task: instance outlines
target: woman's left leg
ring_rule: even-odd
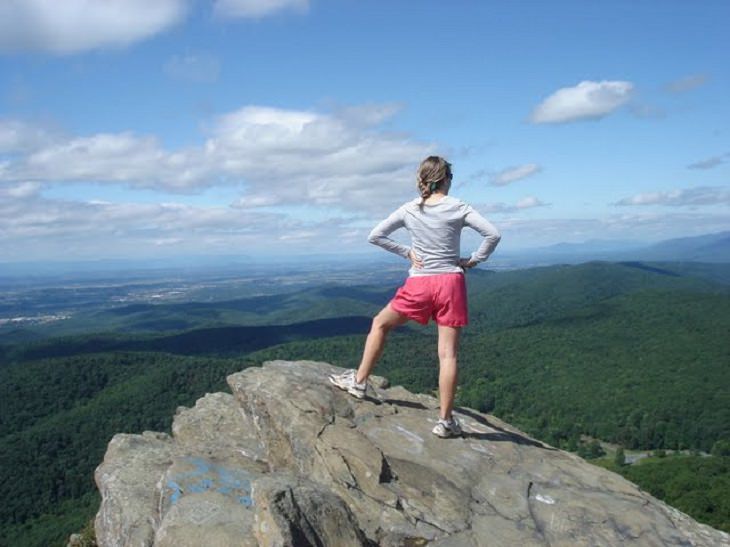
[[[458,378],[457,358],[460,333],[461,328],[439,325],[438,330],[439,381],[440,413],[440,418],[446,420],[451,420]]]

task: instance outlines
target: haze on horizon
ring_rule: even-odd
[[[454,195],[472,203],[502,231],[504,250],[592,240],[653,241],[725,231],[730,227],[730,68],[728,64],[730,3],[714,0],[696,4],[681,1],[589,3],[563,0],[549,3],[464,2],[456,6],[433,0],[363,3],[322,0],[114,0],[66,0],[62,3],[29,0],[0,5],[0,262],[232,255],[368,252],[366,236],[374,224],[407,199],[415,198],[414,171],[425,154],[440,153],[454,163]]]

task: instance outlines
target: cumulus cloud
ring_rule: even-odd
[[[214,4],[214,11],[216,15],[229,18],[261,18],[282,11],[291,10],[303,12],[307,10],[309,6],[309,0],[216,0]]]
[[[156,0],[152,2],[145,0],[23,0],[19,1],[7,1],[0,3],[0,51],[42,51],[60,54],[68,54],[103,47],[120,47],[148,38],[172,26],[182,20],[186,12],[187,0]]]
[[[258,207],[279,204],[300,204],[337,206],[345,209],[381,211],[394,199],[410,197],[414,191],[414,172],[419,159],[435,151],[431,145],[378,129],[378,124],[394,114],[394,109],[370,105],[359,107],[354,120],[351,110],[343,114],[279,109],[259,106],[248,106],[220,116],[207,125],[205,139],[200,145],[177,150],[166,150],[155,137],[125,133],[104,133],[88,136],[58,137],[49,143],[0,163],[0,180],[11,182],[30,181],[42,183],[79,182],[118,183],[175,192],[196,192],[206,187],[222,184],[245,184],[246,192],[235,204],[240,207]]]
[[[708,81],[708,78],[706,74],[696,74],[694,75],[690,75],[673,81],[667,84],[666,89],[673,93],[683,93],[700,87]]]
[[[730,152],[728,152],[723,154],[695,162],[687,166],[690,169],[694,169],[705,170],[714,168],[730,160]]]
[[[623,81],[582,81],[578,85],[559,89],[548,97],[533,110],[530,117],[530,121],[535,124],[548,123],[561,123],[585,119],[600,119],[627,103],[631,97],[634,87],[631,82]]]
[[[510,167],[496,173],[490,177],[490,184],[496,186],[504,186],[538,173],[543,170],[538,164],[530,163],[514,167]]]
[[[402,135],[395,135],[361,126],[362,119],[371,119],[373,124],[384,119],[380,108],[372,106],[374,113],[368,115],[364,106],[360,111],[360,119],[353,124],[350,117],[306,111],[293,111],[261,107],[247,107],[220,117],[212,128],[212,135],[205,145],[205,152],[229,176],[242,176],[248,184],[248,190],[238,204],[268,202],[335,206],[355,210],[381,210],[396,197],[405,198],[413,193],[414,170],[419,159],[433,151],[431,146],[410,139]]]
[[[174,79],[198,83],[213,83],[217,81],[220,74],[221,66],[220,60],[213,55],[206,53],[193,53],[180,56],[174,56],[168,60],[163,69],[166,75]]]
[[[128,132],[116,134],[99,134],[88,137],[63,138],[33,151],[20,159],[9,162],[0,174],[0,178],[8,179],[56,182],[65,181],[121,182],[143,187],[166,187],[170,190],[184,190],[200,182],[202,177],[209,172],[209,167],[199,160],[201,154],[196,151],[168,152],[162,149],[156,138],[148,136],[141,137]]]
[[[660,192],[656,192],[642,193],[619,200],[613,205],[624,206],[644,206],[653,205],[676,206],[680,207],[687,206],[730,205],[730,188],[718,187],[695,187],[691,188]]]

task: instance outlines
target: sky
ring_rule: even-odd
[[[443,155],[453,164],[454,178],[451,194],[473,205],[501,231],[503,250],[594,240],[653,241],[730,230],[730,1],[557,1],[153,0],[0,0],[0,262],[225,255],[293,257],[314,253],[358,253],[372,250],[366,238],[373,226],[404,202],[416,198],[415,172],[421,160],[431,154]],[[464,231],[464,255],[479,239]]]

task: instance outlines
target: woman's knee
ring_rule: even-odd
[[[438,355],[440,362],[456,362],[458,356],[458,352],[456,348],[450,347],[438,347]]]
[[[371,327],[371,330],[375,330],[385,332],[387,333],[392,327],[390,323],[387,318],[386,318],[381,314],[377,314],[373,319]]]
[[[389,307],[386,307],[372,319],[372,330],[379,330],[386,333],[391,330],[407,322],[408,318],[403,315],[396,312]]]

